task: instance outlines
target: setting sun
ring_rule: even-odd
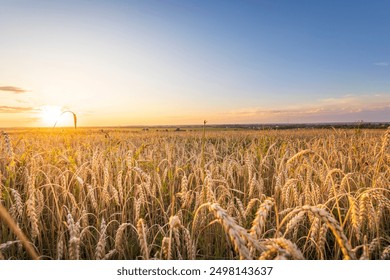
[[[61,115],[62,111],[61,107],[57,106],[46,105],[48,106],[42,106],[40,115],[42,123],[46,126],[53,126],[59,118]]]

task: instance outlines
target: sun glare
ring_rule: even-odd
[[[46,126],[53,126],[59,118],[62,112],[61,107],[57,106],[52,106],[46,105],[48,106],[43,106],[41,109],[41,119],[42,123]]]

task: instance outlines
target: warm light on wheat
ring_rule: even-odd
[[[126,129],[91,129],[81,128],[66,130],[50,128],[26,132],[16,130],[2,131],[0,141],[0,213],[5,223],[0,223],[0,259],[174,259],[328,259],[389,259],[390,231],[388,219],[390,208],[389,130],[347,130],[214,131],[210,128],[177,133],[173,131],[145,131]],[[52,121],[58,110],[51,107],[46,119]],[[77,117],[72,111],[64,111],[71,118],[76,128]]]

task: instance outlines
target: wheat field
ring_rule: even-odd
[[[390,259],[390,157],[389,152],[390,130],[350,130],[320,129],[249,131],[141,131],[121,129],[31,129],[2,131],[0,144],[0,259],[160,259],[305,259],[328,260],[351,259]]]

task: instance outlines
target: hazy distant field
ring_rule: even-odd
[[[0,139],[0,202],[4,206],[0,217],[0,259],[27,259],[31,257],[10,227],[16,223],[40,258],[45,259],[368,259],[390,259],[390,158],[389,154],[390,130],[334,130],[230,131],[201,130],[176,132],[109,129],[56,129],[5,130]],[[12,218],[7,220],[7,212]]]

